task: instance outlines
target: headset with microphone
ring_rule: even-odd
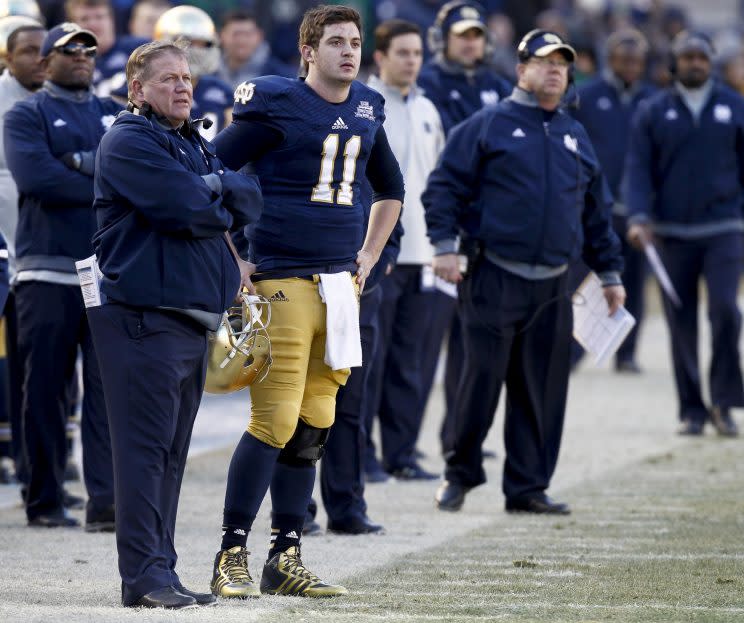
[[[144,117],[149,120],[153,115],[157,119],[161,119],[165,117],[156,114],[149,103],[144,101],[140,106],[131,100],[129,100],[126,107],[127,111]],[[190,119],[184,122],[185,135],[189,135],[198,129],[199,126],[206,130],[210,129],[214,123],[210,118],[202,117],[204,118]]]
[[[548,36],[552,40],[552,44],[564,46],[570,50],[574,59],[570,64],[568,70],[568,77],[567,88],[563,98],[564,105],[573,108],[578,109],[580,105],[580,99],[578,91],[575,84],[575,72],[574,65],[576,53],[572,46],[566,43],[561,36],[552,31],[541,29],[533,29],[523,36],[517,48],[517,56],[520,63],[525,63],[535,56],[530,49],[530,43],[539,38]]]
[[[429,28],[427,32],[427,44],[431,53],[435,55],[444,53],[446,49],[447,39],[447,33],[444,29],[445,24],[450,15],[456,11],[470,8],[473,12],[473,17],[468,17],[464,16],[463,19],[472,19],[482,21],[483,17],[486,13],[481,5],[476,2],[465,0],[452,0],[442,6],[438,12],[434,22]],[[490,58],[494,51],[494,47],[492,39],[484,25],[484,33],[486,40],[486,48],[484,59]]]

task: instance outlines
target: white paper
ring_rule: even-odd
[[[681,307],[681,301],[663,264],[654,245],[647,241],[644,245],[644,252],[649,263],[663,290],[676,307]]]
[[[574,324],[573,333],[574,337],[585,350],[594,355],[595,363],[599,365],[608,360],[618,349],[636,323],[635,319],[623,306],[610,316],[609,308],[605,299],[601,282],[595,273],[591,272],[580,285],[573,297],[573,304]]]
[[[93,255],[75,263],[77,271],[85,306],[86,308],[90,308],[100,306],[105,300],[105,296],[101,291],[100,286],[103,275],[99,268],[96,256]]]

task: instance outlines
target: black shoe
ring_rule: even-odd
[[[328,531],[332,533],[350,535],[375,534],[381,535],[385,534],[385,530],[383,526],[378,524],[373,523],[365,516],[354,515],[350,517],[342,520],[329,520],[327,526]]]
[[[698,419],[687,418],[682,420],[680,425],[676,434],[690,436],[699,436],[703,435],[705,422]]]
[[[323,530],[321,526],[318,522],[313,519],[306,519],[306,520],[303,526],[302,533],[303,536],[319,536],[323,534]]]
[[[710,418],[713,425],[719,435],[729,437],[736,437],[739,433],[738,428],[730,413],[729,409],[725,407],[713,406],[710,410]]]
[[[93,506],[89,501],[86,507],[86,518],[85,531],[90,533],[103,532],[115,532],[115,508],[113,504],[106,506]]]
[[[72,510],[81,510],[85,508],[86,504],[85,499],[79,496],[69,493],[66,489],[63,492],[63,504],[64,508]]]
[[[622,360],[616,361],[615,366],[615,371],[622,374],[628,374],[635,375],[642,374],[642,370],[638,364],[634,360],[631,359],[627,360]]]
[[[445,480],[436,491],[435,498],[436,505],[439,510],[455,512],[460,510],[464,502],[466,494],[472,489],[458,483]]]
[[[46,514],[41,514],[28,521],[28,525],[31,527],[43,527],[47,528],[68,527],[79,527],[80,523],[78,520],[68,515],[64,509],[57,510],[59,511]]]
[[[377,464],[373,469],[365,470],[364,477],[366,483],[380,483],[388,481],[391,476],[386,472]]]
[[[418,480],[422,480],[426,481],[439,479],[439,475],[427,471],[416,464],[414,464],[388,470],[391,475],[398,480],[411,481]]]
[[[197,605],[202,606],[212,606],[217,604],[217,599],[212,593],[202,593],[189,590],[179,583],[179,584],[173,586],[174,589],[181,594],[194,599]]]
[[[534,495],[515,498],[507,498],[505,506],[507,512],[525,512],[541,514],[552,514],[567,515],[571,513],[570,509],[567,504],[554,501],[544,493]]]
[[[73,460],[69,460],[65,466],[64,477],[64,482],[77,482],[81,481],[80,471],[77,465]]]
[[[171,586],[167,586],[150,592],[143,596],[137,601],[129,606],[130,607],[160,608],[171,609],[180,609],[197,608],[197,603],[194,598],[181,593]]]

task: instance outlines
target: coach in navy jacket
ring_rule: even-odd
[[[682,434],[700,435],[709,417],[721,435],[735,435],[738,429],[729,412],[731,407],[744,406],[744,391],[738,346],[741,318],[736,299],[741,270],[744,193],[744,99],[711,78],[712,47],[707,37],[698,33],[682,32],[673,43],[676,72],[676,84],[642,105],[634,120],[630,141],[624,191],[629,213],[628,238],[639,247],[645,244],[652,233],[659,239],[661,255],[681,302],[679,308],[665,302],[666,317],[669,324]],[[706,281],[713,353],[710,371],[711,408],[707,408],[702,398],[697,350],[698,282],[702,276]]]
[[[615,365],[619,372],[637,373],[641,370],[635,360],[636,343],[644,309],[644,290],[646,271],[645,256],[625,241],[625,233],[627,229],[627,208],[620,192],[626,157],[632,117],[641,103],[653,95],[655,88],[642,81],[648,45],[643,35],[634,29],[622,29],[612,34],[607,41],[607,66],[601,75],[579,89],[579,104],[572,114],[584,126],[595,150],[615,200],[613,207],[613,227],[623,243],[623,256],[625,264],[623,282],[627,292],[627,309],[636,319],[636,324],[616,354]],[[572,277],[577,284],[583,280],[587,270],[584,264],[580,262],[572,268]],[[584,351],[576,344],[579,353]]]
[[[7,163],[19,191],[19,218],[16,233],[16,296],[19,358],[22,364],[24,395],[22,413],[24,446],[29,465],[25,513],[31,526],[73,526],[79,523],[64,513],[63,477],[67,454],[65,431],[68,386],[74,375],[78,345],[83,353],[84,394],[81,427],[84,477],[89,499],[86,516],[87,530],[113,529],[113,482],[108,428],[96,355],[88,328],[74,262],[91,255],[95,220],[92,208],[94,155],[99,141],[121,107],[112,101],[99,99],[90,92],[96,49],[95,35],[74,24],[64,23],[49,31],[40,50],[49,77],[40,91],[15,105],[5,116],[4,135]]]
[[[238,259],[227,232],[257,221],[262,204],[257,178],[227,171],[190,120],[193,93],[185,50],[165,40],[142,45],[133,52],[127,67],[131,111],[122,112],[102,141],[96,160],[95,206],[99,228],[93,240],[103,276],[104,304],[87,310],[97,348],[110,424],[116,488],[116,533],[124,606],[180,608],[216,601],[211,594],[195,593],[183,587],[175,570],[174,534],[179,493],[193,424],[203,391],[206,369],[207,331],[216,329],[227,306],[233,301],[241,284],[249,285],[250,266]]]
[[[558,107],[565,92],[575,51],[552,32],[532,31],[520,43],[519,83],[510,98],[471,117],[451,131],[439,165],[431,174],[423,198],[430,241],[437,247],[433,265],[436,274],[452,283],[462,281],[456,254],[456,240],[468,210],[479,214],[479,228],[474,236],[483,253],[471,254],[470,272],[459,288],[466,358],[459,384],[453,438],[445,449],[445,481],[435,495],[440,510],[459,510],[469,489],[485,482],[481,446],[489,430],[504,380],[508,391],[505,428],[506,455],[503,482],[507,510],[555,513],[569,513],[567,505],[552,501],[545,493],[556,465],[562,432],[568,381],[572,310],[566,283],[567,265],[581,254],[588,265],[600,275],[611,310],[623,303],[625,293],[618,276],[622,268],[619,242],[610,224],[610,197],[596,157],[583,127]]]

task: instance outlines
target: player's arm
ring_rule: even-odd
[[[282,132],[269,123],[258,119],[249,119],[233,118],[232,122],[217,135],[212,142],[215,146],[217,155],[224,164],[231,169],[237,171],[250,162],[256,161],[264,154],[272,150],[280,144],[284,138]]]
[[[357,282],[362,290],[367,277],[377,261],[399,218],[404,196],[404,182],[398,163],[390,147],[384,128],[380,125],[367,165],[366,174],[373,191],[372,204],[366,238],[362,248],[358,253],[356,262],[359,266],[357,273]]]

